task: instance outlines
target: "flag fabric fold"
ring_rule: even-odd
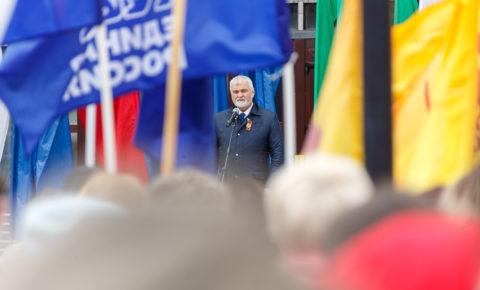
[[[31,155],[27,157],[25,155],[25,150],[17,128],[14,127],[13,135],[12,150],[11,187],[10,205],[12,229],[14,230],[17,223],[30,199],[45,189],[50,188],[62,189],[64,178],[73,170],[73,157],[69,123],[68,116],[62,116],[54,121],[44,135]]]
[[[2,159],[3,153],[6,140],[8,133],[9,126],[10,120],[10,116],[8,110],[5,105],[1,101],[0,103],[0,162]],[[3,49],[0,45],[0,63],[3,57]]]
[[[8,43],[22,39],[34,37],[46,34],[54,34],[63,31],[70,30],[99,23],[101,22],[101,3],[97,0],[44,0],[40,1],[36,0],[2,0],[2,9],[0,9],[0,44]]]
[[[280,81],[282,70],[282,66],[277,66],[269,68],[256,70],[240,74],[247,76],[251,79],[254,86],[255,92],[254,100],[260,107],[265,108],[276,113],[275,97]]]
[[[319,93],[326,71],[335,29],[335,23],[340,10],[341,0],[324,0],[324,1],[317,1],[316,22],[315,51],[315,61],[314,94],[314,103],[317,103]]]
[[[407,20],[409,18],[417,11],[419,6],[417,0],[395,0],[394,13],[394,24],[400,24]]]
[[[397,186],[413,192],[422,192],[454,182],[478,165],[480,150],[478,83],[478,27],[478,0],[453,0],[443,2],[428,8],[405,23],[393,29],[393,112],[394,176]]]
[[[57,87],[63,83],[68,83],[70,76],[68,65],[57,61],[64,57],[72,57],[81,50],[71,41],[76,37],[68,34],[61,35],[38,38],[13,43],[9,45],[0,64],[0,98],[7,107],[23,140],[24,148],[27,153],[32,152],[39,139],[43,136],[45,130],[58,115],[65,114],[71,110],[81,106],[83,102],[90,103],[97,101],[94,97],[80,100],[76,99],[67,105],[62,107],[61,97],[56,99]],[[49,46],[47,39],[55,39],[62,43],[58,49]]]
[[[114,116],[115,141],[117,152],[117,172],[130,174],[137,177],[145,183],[148,183],[149,177],[145,157],[142,151],[134,146],[134,139],[140,106],[140,99],[139,92],[137,91],[119,96],[115,99],[113,104]],[[100,167],[104,168],[104,150],[102,120],[101,107],[97,104],[96,147],[96,160]],[[78,112],[80,121],[84,129],[86,124],[85,109],[80,109]]]
[[[2,160],[4,148],[7,140],[6,141],[7,138],[10,120],[10,116],[8,111],[4,104],[0,102],[0,161]]]
[[[229,107],[229,98],[228,91],[227,76],[223,75],[221,76],[217,76],[213,77],[213,84],[214,106],[214,113],[217,113],[226,109]]]
[[[347,155],[361,162],[364,160],[363,140],[363,87],[362,32],[362,1],[346,0],[343,4],[342,12],[332,47],[329,63],[321,90],[319,100],[311,122],[304,145],[303,152],[307,153],[319,150],[336,154]]]
[[[216,143],[213,116],[213,103],[212,78],[201,78],[203,79],[190,80],[184,81],[182,85],[182,97],[180,115],[176,164],[176,168],[193,167],[211,173],[215,173],[216,163]],[[161,160],[165,96],[165,86],[162,85],[155,89],[143,92],[135,142],[136,146],[140,148],[157,159]]]

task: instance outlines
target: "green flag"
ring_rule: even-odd
[[[317,2],[316,26],[315,49],[315,61],[314,102],[316,103],[323,79],[325,74],[334,33],[334,24],[339,13],[339,8],[341,4],[341,0],[322,0]]]
[[[341,11],[342,3],[343,0],[337,0],[337,10],[336,19],[338,19]]]
[[[403,22],[409,18],[414,12],[418,10],[418,4],[417,0],[395,0],[394,17],[394,24],[399,24]]]

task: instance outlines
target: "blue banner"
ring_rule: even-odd
[[[282,66],[277,66],[265,69],[251,71],[247,73],[240,73],[243,75],[247,76],[252,80],[255,90],[255,94],[254,99],[257,104],[261,107],[265,108],[274,112],[276,112],[275,97],[282,74]]]
[[[216,145],[215,132],[213,118],[213,99],[212,82],[211,78],[202,78],[193,80],[185,81],[182,86],[182,97],[178,138],[176,165],[177,168],[192,167],[211,173],[215,173],[216,161]],[[164,113],[165,95],[165,86],[160,86],[155,89],[143,92],[142,96],[140,113],[135,140],[135,145],[157,159],[161,160]]]
[[[0,98],[5,102],[24,138],[26,149],[29,153],[49,123],[57,116],[73,109],[99,100],[100,81],[97,50],[94,42],[96,29],[86,27],[68,34],[54,35],[41,39],[32,39],[10,45],[0,66]],[[289,26],[288,8],[284,0],[247,1],[243,0],[209,0],[195,1],[188,1],[185,34],[185,46],[181,53],[184,80],[188,79],[267,67],[286,62],[290,55],[291,47],[288,30]],[[112,82],[114,95],[120,95],[137,89],[148,90],[165,82],[167,66],[170,62],[173,19],[170,13],[173,0],[159,0],[115,1],[105,0],[103,5],[104,21],[108,28],[107,40],[110,53]]]
[[[0,43],[8,43],[45,34],[54,34],[60,32],[94,24],[101,22],[101,0],[2,0],[0,14]]]
[[[15,126],[14,129],[12,147],[11,189],[10,203],[11,217],[13,230],[29,200],[38,193],[47,188],[54,188],[61,189],[63,186],[63,181],[73,169],[73,156],[68,116],[63,116],[53,122],[31,155],[26,158],[24,147]]]
[[[214,106],[214,113],[217,113],[226,109],[229,107],[229,98],[228,91],[227,76],[223,75],[224,76],[215,76],[213,79],[213,84]]]

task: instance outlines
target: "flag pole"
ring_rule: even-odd
[[[298,56],[296,53],[292,53],[290,59],[284,66],[282,71],[283,77],[282,87],[283,89],[283,103],[285,142],[285,163],[288,167],[294,164],[296,152],[296,131],[295,108],[295,88],[294,65]]]
[[[165,112],[165,117],[163,130],[162,151],[161,159],[162,161],[161,166],[162,174],[170,174],[174,172],[177,152],[178,132],[181,95],[181,88],[182,76],[179,64],[180,60],[180,51],[183,45],[186,5],[186,0],[176,0],[174,6],[173,10],[174,26],[173,30],[174,32],[172,44],[172,60],[171,64],[168,68],[168,73],[166,87]]]
[[[105,164],[105,170],[109,173],[114,173],[117,171],[117,167],[115,137],[114,125],[113,104],[113,97],[110,79],[110,71],[108,49],[106,42],[106,26],[102,24],[98,26],[96,37],[96,42],[98,51],[100,72],[101,72],[102,83],[101,90],[101,105],[104,146]]]
[[[89,168],[95,168],[95,155],[96,133],[96,104],[89,104],[86,109],[86,131],[85,162],[85,166]]]
[[[364,81],[364,117],[365,161],[366,167],[372,178],[375,180],[392,177],[392,152],[391,107],[391,94],[390,47],[390,29],[388,7],[388,1],[382,0],[363,0],[363,17],[364,29],[363,33]]]

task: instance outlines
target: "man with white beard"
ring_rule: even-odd
[[[221,181],[225,181],[237,179],[241,177],[251,177],[265,183],[269,176],[281,166],[284,160],[283,143],[282,134],[278,118],[274,112],[259,107],[253,100],[255,92],[252,82],[248,77],[239,75],[230,81],[230,89],[232,100],[234,107],[218,113],[215,117],[216,134],[218,153],[218,159],[219,176]]]

